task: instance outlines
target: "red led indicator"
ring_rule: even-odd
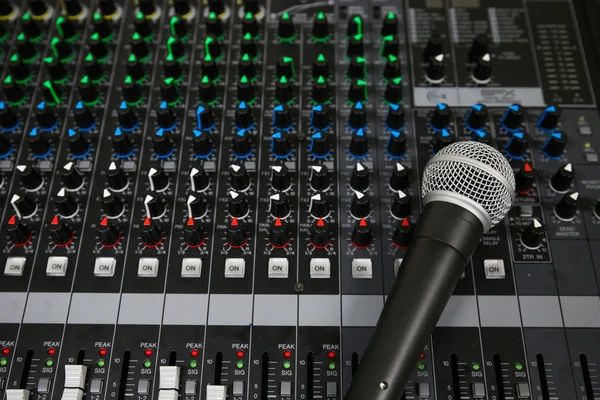
[[[284,357],[286,358],[290,358],[292,354],[291,351],[287,350],[285,350],[283,354]]]
[[[320,227],[324,227],[325,225],[324,221],[321,217],[317,222],[317,226]]]
[[[145,356],[149,357],[152,356],[153,352],[152,349],[146,349],[144,352]]]
[[[59,218],[58,216],[54,216],[54,217],[51,222],[51,225],[58,225],[60,221],[59,222]]]
[[[54,348],[50,348],[47,350],[47,354],[52,356],[53,355],[57,352],[56,351]]]
[[[193,349],[192,351],[191,349],[190,355],[193,357],[197,357],[199,355],[199,351],[197,349]]]
[[[189,218],[187,222],[187,226],[194,226],[195,223],[193,218]]]
[[[151,224],[151,219],[148,217],[147,216],[143,223],[144,226],[150,226]]]
[[[405,227],[411,226],[410,225],[410,223],[408,219],[406,218],[404,218],[402,222],[402,226]]]
[[[99,355],[101,356],[105,356],[107,354],[107,350],[103,348],[99,350]]]
[[[366,227],[367,225],[367,221],[363,218],[362,218],[359,223],[360,226],[362,227]]]
[[[524,168],[524,169],[526,172],[530,172],[534,170],[533,169],[530,165],[529,163],[525,163]]]
[[[237,357],[240,358],[244,357],[245,353],[243,350],[238,350],[236,354]]]
[[[16,216],[13,215],[9,220],[8,223],[10,225],[15,225],[16,223]]]
[[[101,226],[108,226],[108,218],[106,217],[104,217],[100,223]]]
[[[9,354],[10,352],[10,348],[3,348],[2,350],[2,354],[5,355]]]
[[[335,358],[336,353],[333,351],[329,351],[328,353],[328,357],[331,359]]]
[[[419,358],[422,359],[424,359],[425,358],[425,354],[423,353],[421,353]]]

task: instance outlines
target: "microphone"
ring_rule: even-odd
[[[379,318],[374,334],[364,354],[344,400],[400,400],[420,355],[434,329],[482,235],[505,218],[514,201],[515,179],[511,166],[500,152],[488,145],[473,141],[454,143],[443,148],[425,166],[422,183],[423,209],[399,271],[396,282]]]

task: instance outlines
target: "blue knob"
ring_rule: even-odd
[[[199,105],[196,111],[197,129],[204,131],[208,131],[213,129],[216,125],[215,116],[211,109],[202,105]]]
[[[331,146],[329,140],[329,133],[320,131],[312,134],[309,150],[313,156],[318,159],[322,159],[326,158],[330,155],[332,151]]]
[[[329,129],[330,125],[331,125],[330,116],[327,110],[320,104],[313,106],[311,114],[310,123],[312,127],[316,130],[325,130]]]

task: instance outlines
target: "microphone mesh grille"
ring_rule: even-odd
[[[434,191],[449,191],[463,196],[480,205],[488,214],[493,225],[497,224],[506,216],[512,205],[515,183],[514,174],[510,165],[500,152],[488,145],[472,141],[465,141],[451,144],[442,149],[429,162],[424,171],[422,187],[422,196]],[[504,180],[499,179],[488,171],[477,166],[477,164],[484,164],[493,169],[502,176]],[[452,156],[453,160],[445,159],[441,156]]]

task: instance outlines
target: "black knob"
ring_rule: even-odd
[[[105,188],[101,201],[102,207],[105,215],[111,218],[115,218],[119,217],[123,214],[124,210],[124,204],[120,197],[115,194],[109,190]]]
[[[236,191],[242,192],[248,190],[251,184],[250,177],[243,164],[233,164],[229,166],[230,178],[230,184],[232,189]]]
[[[108,169],[106,174],[106,178],[109,188],[114,191],[118,192],[122,191],[127,188],[128,184],[128,180],[127,176],[121,167],[116,164],[115,162],[111,162]]]
[[[239,64],[239,74],[240,78],[245,76],[248,80],[252,81],[256,78],[257,74],[256,67],[252,59],[248,53],[244,53]]]
[[[11,199],[11,204],[15,212],[19,216],[22,218],[29,218],[33,216],[37,211],[37,206],[35,200],[31,197],[26,195],[22,195],[14,194]]]
[[[276,101],[280,104],[289,104],[293,103],[294,97],[293,88],[286,77],[282,76],[276,83],[275,92],[275,97]]]
[[[365,218],[369,216],[371,209],[370,197],[368,195],[361,192],[354,192],[350,208],[350,212],[353,217],[357,219]]]
[[[249,206],[247,200],[243,194],[238,193],[234,191],[230,191],[228,201],[228,211],[229,215],[235,218],[244,218],[248,214],[249,210]]]
[[[175,37],[170,37],[167,41],[167,47],[169,54],[177,60],[181,61],[186,55],[186,50],[183,42],[181,38]],[[217,58],[221,55],[219,51],[215,51],[215,54],[209,53],[212,57]],[[214,51],[214,44],[208,47]]]
[[[522,106],[518,104],[513,104],[507,108],[500,121],[502,125],[506,130],[511,131],[515,131],[520,130],[524,117],[524,110]]]
[[[435,154],[448,145],[454,143],[454,137],[448,130],[444,129],[441,131],[436,131],[434,135],[433,142],[433,150]]]
[[[74,162],[67,162],[60,171],[60,173],[64,187],[69,190],[73,191],[77,190],[81,188],[83,184],[83,176],[76,167]]]
[[[355,56],[360,56],[364,55],[364,43],[362,34],[358,34],[353,36],[348,39],[348,46],[346,52],[347,57],[351,58]]]
[[[258,23],[253,13],[246,12],[242,21],[242,35],[249,35],[254,38],[258,36],[259,30]]]
[[[291,156],[292,152],[291,144],[288,136],[285,131],[276,131],[272,136],[271,142],[271,146],[270,150],[273,156],[277,159],[285,159]]]
[[[256,41],[253,36],[249,32],[243,36],[240,46],[240,53],[243,59],[243,55],[248,55],[250,61],[254,61],[258,54],[258,49]]]
[[[218,101],[218,94],[215,86],[208,76],[203,76],[199,85],[199,101],[209,105],[215,105]]]
[[[138,82],[144,80],[146,74],[144,68],[142,64],[137,57],[133,54],[131,54],[126,61],[125,65],[127,76],[131,77],[134,81]]]
[[[147,17],[153,17],[157,11],[157,9],[153,1],[154,0],[140,0],[138,3],[139,10]]]
[[[367,74],[366,63],[366,58],[361,55],[359,56],[353,56],[350,60],[348,67],[347,73],[347,77],[351,79],[357,78],[358,79],[365,79]]]
[[[173,154],[174,148],[172,143],[167,132],[166,133],[163,129],[159,129],[152,137],[153,147],[154,153],[157,158],[166,158]]]
[[[358,162],[353,169],[352,174],[350,180],[350,186],[353,190],[362,192],[368,189],[370,184],[369,171],[366,166]]]
[[[545,155],[550,158],[560,158],[564,151],[568,142],[568,135],[564,132],[555,132],[550,135],[545,143],[542,148]]]
[[[450,124],[452,116],[452,110],[447,104],[443,103],[439,103],[435,106],[430,122],[431,128],[436,131],[440,131],[448,128]]]
[[[141,238],[142,242],[145,247],[154,248],[161,244],[163,239],[163,235],[161,230],[156,224],[152,222],[151,218],[147,217],[144,220],[140,230]]]
[[[19,124],[19,118],[13,109],[6,104],[2,101],[0,101],[0,128],[4,131],[11,131],[17,128]],[[0,150],[0,157],[6,154],[8,149],[2,147]]]
[[[363,80],[359,79],[353,79],[351,82],[348,93],[348,100],[353,104],[360,102],[366,101],[367,97],[367,82]]]
[[[171,80],[176,81],[183,76],[183,72],[179,63],[172,55],[168,55],[166,59],[164,63],[163,62],[164,76],[168,79],[173,79]]]
[[[465,123],[468,129],[473,131],[477,131],[483,129],[486,125],[488,121],[488,109],[484,104],[478,103],[472,106],[466,117]]]
[[[32,75],[31,70],[27,64],[23,63],[19,55],[16,53],[10,57],[9,62],[10,73],[15,80],[19,82],[25,82],[29,80]]]
[[[146,216],[152,219],[160,219],[165,214],[166,210],[166,206],[164,200],[159,196],[155,194],[151,195],[149,193],[144,199],[144,205],[146,213]]]
[[[574,178],[575,174],[573,167],[571,163],[563,164],[552,177],[550,183],[551,188],[556,191],[560,193],[566,192],[570,188]]]
[[[223,0],[210,0],[208,1],[209,9],[210,13],[215,13],[217,17],[218,16],[219,16],[225,12],[226,10]]]
[[[392,104],[389,105],[388,111],[385,122],[387,128],[391,130],[400,130],[404,129],[405,125],[405,117],[404,108],[397,104]]]
[[[351,234],[351,241],[355,247],[360,248],[366,248],[370,246],[373,240],[373,233],[370,224],[364,218],[355,223],[353,230]]]
[[[17,43],[16,45],[18,54],[22,60],[26,62],[30,62],[34,60],[37,55],[37,51],[33,43],[28,40],[26,36],[23,33],[22,35],[18,35],[17,39]]]
[[[161,192],[167,189],[169,185],[169,177],[161,167],[151,167],[148,173],[148,176],[150,188],[150,191]]]
[[[359,158],[364,158],[368,153],[369,148],[368,143],[367,134],[365,130],[361,128],[352,132],[351,140],[349,146],[349,153],[352,157]]]
[[[242,76],[239,80],[237,87],[237,95],[238,101],[242,102],[242,101],[248,104],[253,104],[256,99],[255,94],[254,86],[251,82],[246,76]]]
[[[138,83],[135,82],[131,76],[127,76],[125,79],[123,87],[122,86],[123,92],[123,98],[127,104],[138,105],[143,100],[142,93],[141,89]]]
[[[116,227],[110,222],[108,218],[104,217],[101,221],[97,229],[98,238],[101,245],[108,248],[112,248],[118,244],[121,238],[121,234],[117,227]]]
[[[394,195],[394,199],[390,210],[393,217],[397,219],[403,219],[411,215],[411,196],[399,189]]]
[[[381,36],[384,37],[391,35],[396,36],[398,32],[398,19],[395,13],[389,12],[384,19],[381,30]]]
[[[182,16],[186,16],[190,13],[191,9],[188,0],[174,0],[172,4],[173,4],[173,10],[176,15]],[[178,17],[178,21],[183,23],[185,26],[185,21]],[[182,35],[179,37],[183,37],[186,35]],[[172,20],[170,21],[173,21],[173,17]]]
[[[210,185],[210,179],[208,175],[201,166],[196,167],[198,168],[194,167],[190,172],[190,191],[195,192],[202,192],[206,190]]]
[[[143,13],[137,13],[134,22],[134,27],[135,33],[137,33],[142,39],[146,40],[151,37],[153,33],[152,26],[149,20],[144,17]]]
[[[208,17],[205,21],[206,29],[207,34],[212,35],[218,38],[222,36],[224,32],[223,25],[221,21],[218,17],[224,10],[224,7],[221,1],[221,6],[223,7],[223,11],[219,13],[212,11],[209,13]]]
[[[295,34],[293,21],[289,13],[285,11],[281,16],[279,20],[278,27],[278,39],[282,42],[288,43],[293,41],[295,37]]]
[[[289,80],[294,79],[296,73],[295,71],[294,60],[292,57],[284,56],[277,61],[276,68],[276,76],[279,80],[281,77],[285,77]]]
[[[403,98],[402,87],[402,77],[398,77],[392,79],[388,81],[386,88],[384,97],[386,101],[390,104],[400,104]]]
[[[396,36],[392,35],[387,36],[383,37],[382,46],[380,53],[382,57],[387,59],[390,56],[398,56],[400,49],[400,44]]]
[[[31,14],[36,17],[44,17],[49,10],[48,6],[44,0],[30,0],[26,3],[28,3]]]
[[[80,97],[84,104],[91,105],[95,105],[102,99],[100,98],[101,94],[96,85],[91,82],[89,77],[87,75],[82,78],[78,84],[78,89]]]
[[[55,204],[57,208],[59,215],[65,218],[71,218],[77,213],[79,208],[76,201],[73,197],[69,195],[65,188],[61,188],[55,197]]]
[[[107,46],[102,40],[98,33],[92,35],[89,42],[90,52],[96,59],[101,60],[105,60],[109,55],[109,51]]]
[[[209,80],[213,82],[217,81],[220,77],[220,74],[218,65],[212,57],[209,56],[204,58],[202,61],[202,75],[208,77]],[[181,67],[177,65],[180,71]]]
[[[84,11],[83,7],[78,0],[62,0],[61,2],[63,9],[67,15],[71,19],[79,19],[83,15]]]
[[[63,63],[61,63],[59,59],[55,57],[48,57],[44,59],[45,66],[48,72],[53,81],[56,82],[62,81],[66,79],[68,75],[68,73]]]
[[[313,107],[311,114],[310,125],[316,130],[325,130],[329,128],[331,124],[330,116],[328,111],[322,104],[318,104]]]
[[[329,40],[329,28],[327,16],[322,12],[318,12],[315,16],[313,20],[312,35],[313,39],[318,42],[323,42]]]
[[[6,99],[9,103],[14,105],[19,104],[27,98],[25,92],[20,85],[16,83],[13,77],[9,75],[2,82],[2,86]]]
[[[556,215],[561,219],[566,220],[570,220],[574,218],[576,214],[578,206],[579,200],[579,192],[567,192],[563,197],[557,205],[556,204],[555,211]]]
[[[6,136],[2,135],[0,135],[0,158],[6,158],[12,153],[13,149],[13,143]],[[3,180],[1,174],[0,177],[0,188],[3,184]]]
[[[561,114],[561,110],[557,106],[553,105],[550,105],[545,108],[543,112],[538,119],[536,124],[539,129],[546,131],[552,131],[557,128],[560,118]]]
[[[226,239],[228,245],[234,248],[238,248],[243,247],[247,243],[248,239],[248,235],[246,227],[235,218],[234,217],[228,227]]]
[[[199,219],[205,216],[208,209],[206,200],[200,196],[189,195],[186,204],[188,213],[188,217],[194,219]]]
[[[210,135],[207,131],[193,130],[193,151],[195,156],[199,158],[207,158],[212,154],[214,149],[212,141]]]
[[[9,241],[14,245],[18,246],[22,246],[28,243],[32,237],[32,233],[29,228],[20,221],[20,219],[13,215],[9,220],[6,226],[6,230],[8,237]]]
[[[402,248],[407,247],[412,237],[413,231],[412,226],[407,218],[402,219],[404,220],[398,222],[393,233],[392,238],[392,242],[398,247]]]
[[[328,170],[325,165],[314,165],[310,167],[310,186],[315,190],[322,191],[328,189],[330,185],[330,180]]]
[[[48,156],[52,150],[52,144],[50,140],[45,133],[40,130],[33,128],[27,136],[27,140],[30,152],[37,158],[44,158]]]
[[[284,248],[289,244],[290,240],[290,234],[285,225],[283,221],[278,217],[273,223],[270,229],[269,234],[269,243],[275,248]]]
[[[177,124],[176,117],[173,110],[166,101],[162,101],[157,110],[157,122],[158,126],[159,126],[165,130],[169,131],[175,128]]]
[[[285,218],[291,213],[290,205],[285,194],[281,193],[277,193],[270,196],[269,199],[269,211],[271,215],[275,218]]]
[[[330,242],[330,234],[325,222],[322,218],[318,218],[315,222],[311,228],[310,235],[310,241],[312,245],[316,248],[324,248],[328,246]]]
[[[92,82],[96,82],[101,81],[104,77],[104,71],[102,66],[94,56],[90,52],[84,60],[84,67],[86,75]]]
[[[492,74],[492,62],[490,54],[487,53],[477,59],[474,67],[472,71],[472,78],[475,83],[480,84],[487,84],[491,80]]]
[[[329,215],[331,208],[330,203],[326,195],[322,192],[318,192],[310,197],[310,201],[309,208],[309,212],[313,218],[325,218]]]
[[[293,124],[292,116],[289,107],[285,104],[280,104],[274,108],[272,120],[272,124],[273,128],[280,130],[287,130],[291,128]]]
[[[394,191],[402,191],[407,189],[409,184],[409,170],[400,163],[396,163],[393,169],[392,174],[389,180],[389,184],[390,188]]]
[[[428,63],[431,57],[434,57],[444,53],[444,42],[442,36],[434,32],[430,37],[426,46],[423,53],[423,62]]]
[[[110,16],[106,15],[104,18],[101,14],[95,13],[92,21],[94,33],[98,35],[103,40],[110,40],[112,33],[111,26],[105,18]],[[102,4],[112,2],[110,1],[101,1],[99,3],[102,8]],[[115,11],[113,15],[116,15],[117,12],[115,7]]]
[[[251,129],[254,125],[254,119],[251,108],[247,106],[247,104],[243,101],[236,107],[235,114],[235,126],[239,129]]]
[[[389,55],[387,59],[386,63],[384,67],[383,76],[386,80],[390,80],[394,78],[402,75],[401,64],[399,58],[394,55]]]
[[[513,158],[521,158],[525,153],[527,149],[528,145],[528,140],[524,133],[525,132],[514,132],[511,136],[505,148],[508,155]]]
[[[86,137],[80,131],[76,131],[70,128],[67,133],[67,137],[69,148],[71,155],[75,158],[82,158],[86,156],[90,152],[91,146]]]
[[[474,39],[471,48],[469,52],[469,62],[475,62],[484,55],[489,53],[489,36],[485,34],[478,34]]]
[[[351,129],[356,130],[365,128],[367,124],[367,110],[360,101],[353,105],[350,112],[348,124]]]
[[[515,188],[517,193],[522,194],[527,194],[531,192],[533,188],[535,181],[535,172],[529,163],[524,163],[522,168],[519,170],[515,176]]]
[[[39,170],[35,167],[28,166],[24,165],[18,165],[16,168],[18,172],[22,186],[29,191],[33,191],[39,189],[43,183],[43,179],[41,175]]]
[[[45,101],[43,103],[47,103],[51,105],[58,105],[62,100],[62,93],[58,85],[54,84],[51,81],[47,80],[43,82],[41,89],[43,97]],[[38,108],[43,104],[38,105]]]
[[[116,129],[112,138],[113,146],[116,155],[122,158],[126,158],[132,155],[134,151],[134,146],[133,142],[127,133],[120,128],[116,128]]]
[[[316,80],[320,77],[322,77],[326,80],[330,77],[329,65],[324,55],[321,52],[317,57],[312,66],[312,78]]]
[[[361,16],[357,14],[353,14],[350,18],[347,26],[346,35],[349,38],[355,35],[360,34],[364,34],[364,22]]]
[[[65,62],[70,59],[74,55],[74,51],[68,41],[64,37],[58,38],[54,37],[51,42],[51,45],[53,52],[61,61]]]
[[[108,18],[112,19],[111,17],[115,16],[118,11],[117,7],[115,4],[114,0],[99,0],[98,3],[101,15]]]
[[[118,112],[118,116],[119,124],[122,129],[126,131],[130,131],[134,129],[138,126],[139,122],[137,117],[131,108],[130,109],[124,100],[120,105]]]
[[[595,205],[594,211],[596,218],[600,219],[600,201],[597,201]]]
[[[445,70],[446,66],[445,57],[443,54],[440,54],[430,58],[425,68],[426,77],[429,82],[433,84],[438,84],[442,82],[445,78]]]
[[[75,110],[74,108],[73,113],[77,127],[81,131],[88,131],[92,129],[95,125],[95,119],[92,113],[88,107],[86,107],[81,101],[76,104]],[[90,148],[89,147],[86,142],[86,149]],[[87,150],[86,151],[80,154],[86,154]],[[83,151],[83,148],[80,149]]]
[[[183,235],[184,233],[184,242],[188,247],[193,248],[197,248],[201,246],[204,242],[206,237],[203,229],[201,225],[194,220],[194,218],[189,218],[184,228]]]
[[[130,42],[132,54],[134,54],[139,60],[144,60],[150,56],[150,50],[147,43],[141,35],[136,32],[133,34],[131,42]]]
[[[319,77],[313,84],[311,97],[313,101],[319,104],[328,104],[331,99],[331,95],[329,85],[327,81],[323,77]]]
[[[403,131],[391,130],[389,138],[386,147],[387,152],[390,157],[395,158],[399,158],[404,156],[406,152],[406,135]]]
[[[174,105],[178,103],[180,99],[180,95],[179,90],[173,78],[167,78],[160,83],[161,99],[169,105]]]
[[[278,191],[287,191],[291,186],[291,179],[290,174],[288,168],[284,165],[277,165],[271,167],[271,172],[270,181],[273,188]]]
[[[236,132],[233,136],[232,151],[233,155],[237,158],[243,159],[248,157],[252,154],[252,150],[253,150],[250,138],[250,134],[248,130],[242,129]]]

